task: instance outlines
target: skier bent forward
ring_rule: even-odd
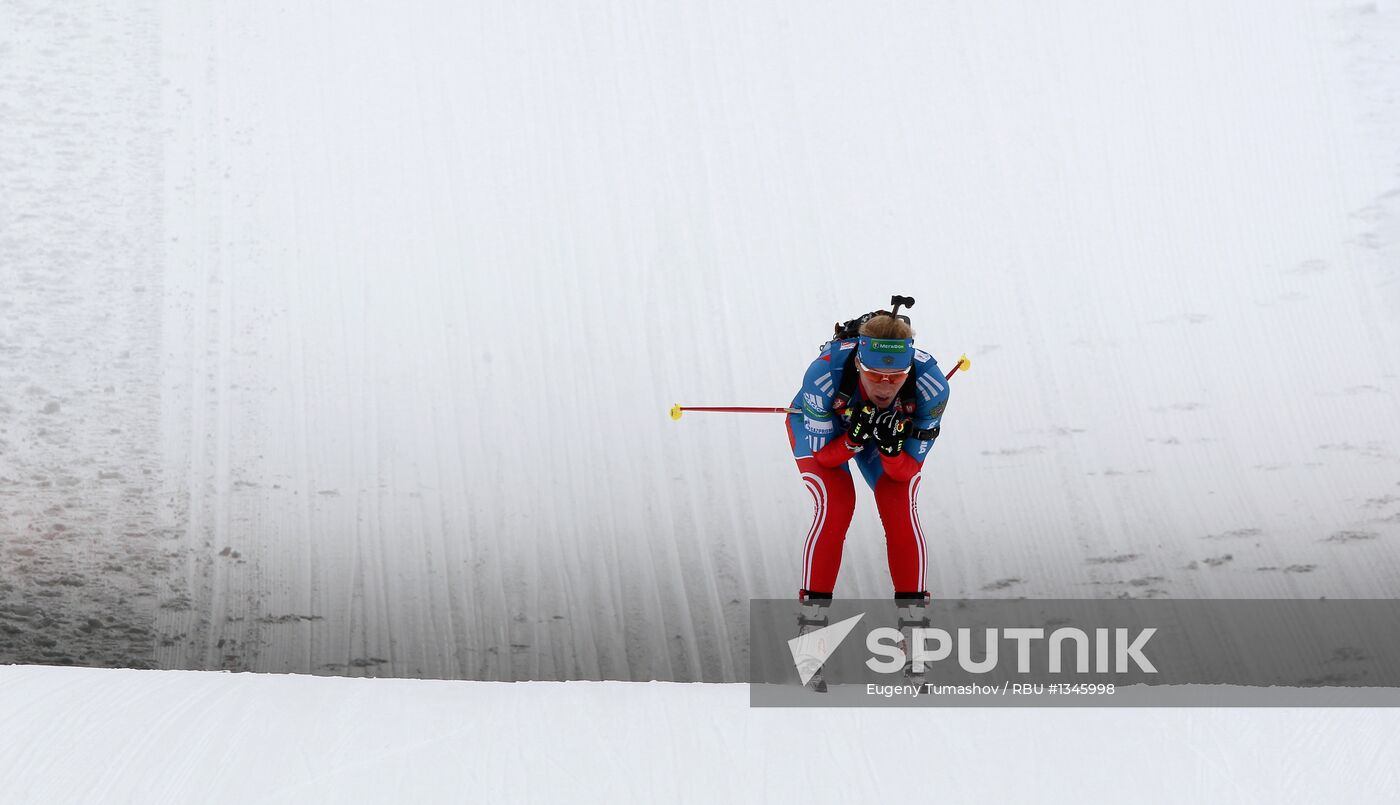
[[[927,544],[918,518],[917,501],[922,465],[939,432],[941,419],[949,396],[948,383],[931,355],[913,347],[913,328],[895,312],[880,311],[864,320],[855,338],[836,338],[824,345],[820,356],[811,363],[791,407],[802,410],[787,417],[788,436],[802,480],[815,501],[814,517],[804,545],[801,601],[825,603],[831,599],[841,562],[844,539],[855,509],[854,487],[848,463],[852,458],[872,491],[885,532],[889,570],[897,604],[923,604],[929,597],[926,578]]]

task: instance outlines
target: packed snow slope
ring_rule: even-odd
[[[1392,803],[1397,784],[1395,712],[1388,710],[1271,710],[1242,713],[1237,710],[749,710],[747,685],[589,682],[520,684],[14,666],[0,669],[0,771],[7,803],[112,802],[169,803],[460,802],[617,803],[651,802],[826,803],[917,801],[1069,803],[1130,800],[1157,803]],[[1045,735],[1074,736],[1074,740],[1043,740]]]
[[[1176,4],[472,2],[88,3],[54,9],[6,2],[0,16],[0,659],[473,679],[739,680],[746,674],[747,599],[794,595],[811,508],[775,416],[693,414],[671,422],[671,403],[784,405],[833,323],[909,293],[918,341],[947,367],[967,352],[920,497],[934,596],[1391,597],[1400,585],[1400,32],[1395,5],[1302,0]],[[878,520],[862,491],[837,594],[880,598],[890,593]]]

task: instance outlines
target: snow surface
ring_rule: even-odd
[[[1400,777],[1393,759],[1400,747],[1391,710],[749,710],[747,685],[607,682],[498,683],[0,666],[0,773],[6,803],[113,802],[167,803],[444,802],[1083,802],[1392,803]]]
[[[919,343],[947,366],[968,352],[920,499],[935,596],[1391,597],[1400,572],[1400,11],[1393,2],[971,3],[594,2],[238,2],[0,0],[0,662],[488,680],[742,680],[747,666],[747,600],[793,595],[809,507],[775,417],[695,414],[670,422],[670,404],[785,404],[832,322],[910,293]],[[1367,781],[1365,759],[1395,725],[1386,714],[1014,714],[946,717],[740,713],[741,688],[581,686],[579,708],[654,696],[712,737],[774,724],[771,746],[801,717],[868,726],[885,747],[884,717],[1022,746],[1096,742],[1102,728],[1134,736],[1148,758],[1177,745],[1187,785],[1208,786],[1228,771],[1259,791],[1306,791],[1319,767]],[[102,674],[5,668],[0,706],[85,731],[122,728],[80,715],[104,703]],[[863,491],[837,594],[880,597],[889,593],[878,523]],[[46,764],[77,760],[89,791],[140,785],[141,767],[47,754],[41,741],[8,767],[42,796]],[[305,680],[158,675],[193,686],[163,703],[259,701],[256,685],[309,685]],[[155,747],[200,728],[197,718],[130,710],[112,716]],[[1328,739],[1340,747],[1324,766],[1276,765],[1254,745],[1294,758]],[[499,688],[384,681],[384,689],[489,697]],[[942,751],[961,762],[986,746],[944,737]],[[295,751],[344,752],[349,744],[309,745],[288,722]],[[546,707],[513,687],[498,707]],[[696,773],[705,786],[744,780]],[[704,699],[732,697],[732,716]]]

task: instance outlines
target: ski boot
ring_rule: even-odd
[[[930,628],[930,622],[927,609],[930,597],[927,592],[902,593],[896,592],[895,598],[898,621],[898,628],[902,635],[901,646],[904,650],[905,662],[903,674],[908,683],[921,686],[926,682],[926,669],[915,670],[912,654],[914,645],[913,630],[917,628]]]
[[[829,608],[832,602],[831,593],[812,593],[804,590],[801,594],[801,606],[798,617],[799,637],[826,627],[830,621]],[[828,689],[822,669],[822,660],[815,654],[799,658],[797,666],[800,676],[810,671],[812,676],[804,686],[818,693],[826,693]]]

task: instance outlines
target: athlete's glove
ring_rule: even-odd
[[[859,407],[851,410],[849,425],[845,436],[853,452],[863,448],[871,442],[874,436],[874,425],[877,415],[877,410],[871,402],[863,402]]]
[[[872,430],[874,439],[882,455],[893,458],[898,456],[903,450],[905,440],[907,436],[909,420],[899,414],[894,409],[880,413],[874,420]]]

